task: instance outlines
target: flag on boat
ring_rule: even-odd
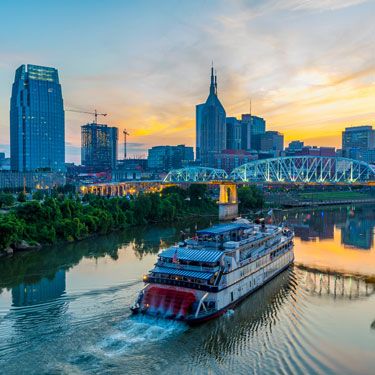
[[[178,263],[177,249],[176,247],[172,260],[173,263]]]

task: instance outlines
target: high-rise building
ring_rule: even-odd
[[[226,137],[226,149],[233,150],[242,150],[242,125],[240,121],[236,118],[234,117],[227,117],[226,120],[226,130],[227,128]]]
[[[54,171],[65,171],[65,123],[62,92],[57,69],[53,68],[33,65],[22,65],[16,70],[10,103],[10,135],[11,157],[11,169],[17,171],[33,171],[43,169],[48,169]]]
[[[203,166],[213,166],[215,163],[215,154],[219,153],[226,148],[226,115],[225,110],[218,98],[217,93],[217,79],[212,66],[211,71],[211,82],[209,95],[205,103],[196,106],[196,157],[199,163]]]
[[[118,128],[114,127],[109,127],[108,125],[93,123],[92,123],[81,126],[81,163],[86,166],[98,170],[114,169],[117,165],[118,143]]]
[[[251,134],[252,116],[249,114],[242,114],[241,119],[241,149],[243,150],[250,151],[251,149]]]
[[[372,126],[357,126],[353,127],[347,127],[342,133],[342,147],[343,151],[351,149],[360,149],[367,150],[375,148],[375,130],[372,129]]]
[[[241,120],[242,126],[242,149],[247,150],[256,149],[256,136],[259,135],[264,134],[266,130],[266,123],[264,119],[260,117],[249,114],[242,114]]]
[[[169,171],[169,170],[183,167],[187,165],[194,160],[194,156],[193,147],[188,147],[184,145],[179,145],[175,146],[155,146],[148,150],[148,168],[159,171]]]

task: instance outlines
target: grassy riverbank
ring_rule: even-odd
[[[186,190],[175,187],[165,188],[162,193],[140,194],[133,197],[116,197],[111,198],[88,195],[82,197],[70,194],[61,194],[53,196],[39,196],[39,200],[34,200],[19,203],[0,215],[0,252],[18,248],[20,243],[31,245],[78,241],[91,236],[105,234],[131,226],[155,223],[171,223],[195,215],[217,215],[217,204],[209,195],[206,186],[193,184]]]

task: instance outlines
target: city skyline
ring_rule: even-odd
[[[158,144],[178,144],[195,145],[195,105],[206,99],[209,67],[213,58],[220,77],[219,96],[228,116],[238,116],[249,111],[249,100],[252,99],[253,114],[266,118],[268,129],[284,132],[286,143],[294,139],[301,139],[307,144],[340,146],[343,128],[353,125],[373,125],[375,117],[375,64],[374,60],[375,28],[370,17],[375,10],[375,2],[357,0],[300,2],[289,0],[285,1],[243,2],[212,2],[181,4],[166,1],[156,7],[144,2],[129,5],[118,1],[109,1],[104,5],[97,1],[90,2],[90,8],[72,1],[65,2],[63,6],[51,5],[43,7],[43,0],[29,5],[25,0],[22,7],[6,0],[0,4],[2,45],[0,53],[0,150],[9,154],[9,107],[10,91],[15,69],[22,64],[52,66],[58,69],[64,95],[65,109],[98,110],[109,114],[104,123],[130,132],[129,155],[145,154],[147,149]],[[93,121],[90,116],[66,112],[66,161],[80,162],[80,126]],[[19,22],[18,31],[9,39],[5,39],[16,14]],[[28,27],[26,20],[31,7],[40,7],[40,12],[33,14],[33,28]],[[95,30],[84,31],[81,24],[86,18],[95,23]]]

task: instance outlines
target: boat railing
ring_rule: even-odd
[[[178,280],[156,276],[149,275],[146,282],[168,285],[184,287],[194,289],[211,292],[218,292],[218,287],[212,285],[186,281],[182,280]]]
[[[158,266],[171,268],[176,269],[192,270],[193,271],[211,272],[214,273],[220,270],[220,266],[211,267],[194,265],[181,263],[175,263],[167,262],[159,260],[157,263]]]

